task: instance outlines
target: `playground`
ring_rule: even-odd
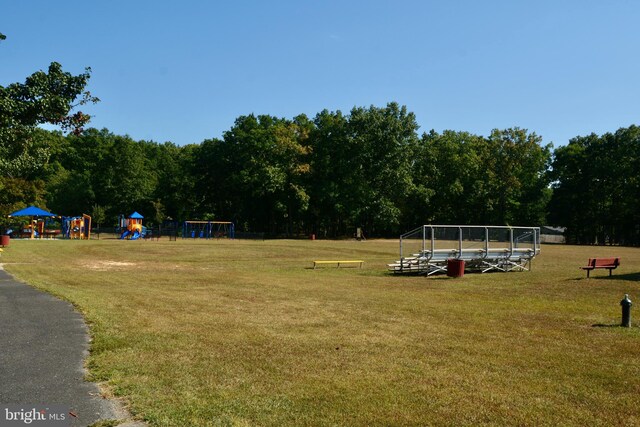
[[[134,414],[154,425],[432,425],[639,425],[637,399],[640,388],[640,327],[620,328],[620,301],[626,293],[636,303],[640,290],[640,248],[544,245],[528,271],[494,272],[451,278],[444,275],[399,275],[388,271],[388,262],[398,258],[398,240],[336,241],[251,241],[223,239],[213,246],[204,239],[161,240],[139,245],[114,240],[15,242],[1,255],[4,268],[18,278],[73,302],[90,323],[93,340],[88,366],[92,380],[108,383],[111,393],[125,398]],[[622,262],[610,278],[606,270],[593,271],[589,280],[581,269],[591,257],[619,256]],[[313,268],[312,260],[364,260],[357,268]]]
[[[5,230],[5,235],[9,235],[13,238],[32,239],[51,239],[58,238],[88,240],[91,238],[92,222],[91,216],[86,214],[71,217],[63,216],[59,216],[55,214],[34,206],[29,207],[16,211],[7,216],[13,220],[14,225]]]

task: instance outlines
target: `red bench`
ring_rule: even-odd
[[[588,265],[580,268],[587,271],[587,277],[589,279],[590,271],[596,269],[609,269],[609,276],[613,275],[612,274],[612,270],[617,268],[620,264],[619,258],[589,258]]]

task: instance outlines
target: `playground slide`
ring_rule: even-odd
[[[140,232],[136,230],[137,231],[134,231],[130,238],[130,240],[135,240],[139,238],[140,238]]]
[[[125,239],[130,233],[130,231],[128,230],[126,230],[121,234],[120,239]]]

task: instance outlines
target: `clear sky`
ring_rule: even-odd
[[[3,2],[0,8],[0,31],[8,37],[0,46],[0,85],[24,81],[26,76],[56,60],[68,71],[78,75],[87,65],[93,69],[88,89],[102,102],[83,110],[94,116],[90,125],[139,139],[186,144],[221,137],[238,116],[254,113],[290,118],[302,113],[312,117],[323,109],[348,111],[355,106],[383,106],[394,100],[415,113],[422,131],[450,129],[488,135],[493,128],[522,127],[534,132],[558,147],[574,136],[610,132],[640,122],[640,1],[626,0],[484,0],[398,1],[364,0],[181,1],[147,0],[75,1],[27,0]]]

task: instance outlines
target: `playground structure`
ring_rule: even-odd
[[[62,217],[62,233],[63,237],[70,239],[82,239],[86,240],[90,239],[91,229],[91,216],[82,213],[82,216],[74,217]]]
[[[446,273],[451,260],[464,261],[464,269],[485,273],[491,271],[528,271],[531,267],[531,262],[540,252],[540,227],[433,225],[423,225],[400,236],[400,260],[388,265],[390,270],[398,274],[406,273],[421,274],[429,276],[438,273]]]
[[[183,222],[183,229],[182,238],[202,238],[206,239],[219,238],[224,238],[224,237],[232,239],[235,237],[235,227],[233,222],[223,221],[205,221],[189,220]]]
[[[60,233],[60,230],[51,228],[51,226],[57,226],[56,221],[57,215],[34,206],[29,206],[29,207],[16,211],[8,215],[8,218],[21,217],[28,217],[30,218],[28,222],[21,222],[18,231],[10,230],[11,234],[18,235],[16,237],[33,239],[36,238],[51,238]]]
[[[45,224],[46,220],[43,218],[35,218],[23,224],[22,224],[20,228],[19,237],[24,238],[31,238],[29,239],[41,238],[44,236]]]
[[[145,237],[147,232],[147,228],[142,225],[143,216],[136,211],[127,218],[126,219],[124,215],[120,215],[119,220],[119,229],[121,232],[119,239],[136,240],[141,237]]]

